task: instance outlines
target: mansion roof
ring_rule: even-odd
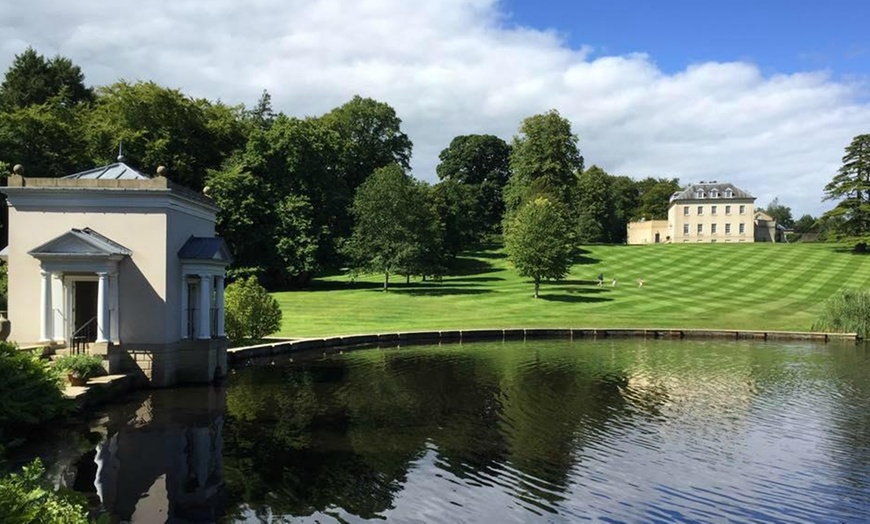
[[[674,194],[670,199],[672,203],[676,201],[689,200],[723,199],[732,200],[756,200],[752,195],[730,183],[721,183],[714,181],[709,182],[702,182],[695,184],[691,184],[685,189]]]

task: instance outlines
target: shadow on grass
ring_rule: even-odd
[[[589,252],[582,249],[578,249],[574,256],[572,260],[572,265],[589,265],[596,264],[600,262],[600,260],[589,256]]]
[[[491,272],[494,270],[493,265],[488,262],[471,258],[459,257],[453,262],[448,270],[449,276],[467,276]]]
[[[605,293],[609,292],[608,288],[602,287],[585,288],[563,287],[554,286],[550,288],[572,294],[596,294]]]
[[[353,281],[348,280],[344,281],[328,280],[315,280],[307,287],[302,289],[302,291],[325,291],[350,290],[379,289],[383,287],[383,282]]]
[[[568,280],[555,280],[550,282],[551,285],[562,286],[567,286],[569,285],[573,286],[580,285],[597,286],[598,282],[597,280],[588,280],[570,279]]]
[[[442,287],[414,288],[396,289],[390,289],[390,292],[414,296],[438,296],[461,295],[476,295],[492,293],[491,290],[472,288],[461,288],[444,286]]]
[[[612,298],[598,297],[594,297],[574,294],[572,295],[544,295],[540,295],[540,299],[548,301],[574,303],[594,303],[609,302],[613,300]]]
[[[458,278],[448,277],[443,280],[444,284],[449,284],[455,282],[491,282],[502,281],[505,279],[500,277],[466,277]]]

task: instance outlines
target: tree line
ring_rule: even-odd
[[[474,244],[507,234],[525,206],[546,199],[546,209],[559,214],[568,243],[624,243],[629,220],[666,218],[670,195],[682,188],[677,178],[615,176],[594,165],[587,168],[569,121],[554,110],[524,119],[511,143],[492,135],[457,135],[439,155],[436,184],[424,182],[411,176],[412,143],[394,109],[386,103],[358,96],[322,115],[300,118],[273,111],[270,94],[265,90],[254,108],[197,98],[152,82],[117,82],[107,86],[87,87],[81,69],[65,57],[46,58],[30,48],[14,58],[0,85],[0,172],[8,175],[13,164],[24,164],[28,176],[58,177],[115,161],[119,143],[129,164],[146,173],[154,173],[159,165],[166,166],[168,179],[207,194],[220,206],[216,230],[227,240],[234,258],[231,277],[257,276],[270,289],[305,286],[316,273],[344,270],[384,273],[386,286],[391,275],[433,277],[446,273],[457,255]],[[790,209],[775,200],[767,210],[783,223],[817,221],[812,217],[791,221]],[[859,204],[827,217],[828,222],[852,222],[850,213],[862,212]]]

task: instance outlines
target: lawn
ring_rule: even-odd
[[[588,246],[565,280],[541,284],[541,298],[534,300],[532,281],[519,277],[498,248],[466,254],[460,261],[460,269],[438,282],[405,281],[395,276],[389,292],[382,292],[382,274],[354,280],[343,275],[314,280],[310,290],[274,293],[283,311],[282,327],[277,336],[296,337],[423,330],[522,327],[643,327],[778,330],[809,330],[826,299],[844,287],[870,287],[870,256],[853,254],[843,247],[829,244],[663,244],[644,246]],[[596,276],[603,272],[606,285],[597,288]],[[636,284],[641,277],[646,282],[641,289]],[[618,278],[618,287],[611,287],[612,278]]]

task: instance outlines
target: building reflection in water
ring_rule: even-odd
[[[149,391],[137,408],[135,404],[113,408],[95,429],[106,435],[93,452],[82,456],[76,464],[70,466],[65,477],[69,487],[88,493],[101,512],[109,515],[111,522],[213,522],[223,514],[223,466],[222,455],[225,406],[225,389],[216,387]]]

